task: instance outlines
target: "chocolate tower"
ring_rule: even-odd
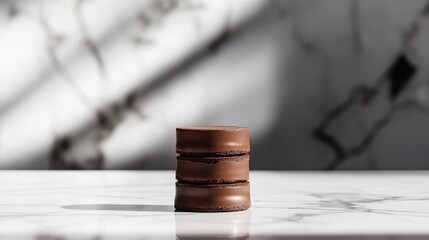
[[[175,206],[176,210],[187,211],[217,212],[226,211],[239,211],[248,209],[251,205],[250,200],[249,173],[249,154],[250,148],[248,128],[228,126],[206,126],[202,127],[192,127],[176,128],[177,139],[176,144],[176,152],[180,155],[177,157],[176,180],[176,189]]]

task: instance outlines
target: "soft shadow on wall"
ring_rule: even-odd
[[[428,87],[429,71],[424,68],[429,60],[429,49],[425,46],[429,36],[428,5],[427,1],[345,1],[329,0],[320,2],[308,1],[255,1],[250,4],[238,1],[229,6],[227,1],[219,4],[220,30],[209,37],[200,21],[194,21],[204,9],[204,1],[199,5],[181,5],[183,1],[165,1],[149,12],[126,9],[127,5],[116,2],[118,14],[109,17],[114,23],[98,37],[97,29],[96,12],[97,1],[71,5],[71,12],[80,16],[71,22],[77,26],[80,38],[55,38],[65,32],[52,19],[67,19],[67,14],[54,17],[48,14],[50,7],[42,6],[45,22],[44,32],[48,37],[49,59],[42,69],[51,69],[47,74],[58,83],[49,91],[44,86],[52,83],[37,84],[41,89],[32,95],[26,93],[25,89],[32,89],[33,83],[22,89],[25,96],[7,99],[19,99],[18,103],[2,105],[0,159],[0,168],[103,169],[175,169],[175,127],[185,125],[241,125],[250,127],[252,136],[251,169],[429,169],[425,156],[429,155]],[[63,97],[56,101],[52,89],[62,89],[57,85],[66,83],[90,97],[90,102],[97,102],[97,92],[103,77],[114,83],[105,92],[105,96],[99,107],[86,109],[81,103],[70,105],[66,97],[76,100],[69,91],[62,93]],[[172,29],[181,29],[182,22],[173,17],[176,13],[192,18],[192,25],[203,37],[177,38],[178,47],[165,52],[162,38],[154,39],[163,32],[171,35]],[[81,46],[82,57],[64,58],[62,46]],[[134,24],[161,30],[151,35],[145,30],[134,37]],[[255,6],[244,22],[236,21],[245,5]],[[122,16],[120,9],[128,11],[130,16]],[[37,46],[37,51],[44,52],[47,48]],[[110,9],[113,2],[102,2]],[[22,129],[19,134],[10,129]],[[150,73],[141,71],[143,65]],[[155,64],[165,63],[162,69]],[[22,105],[29,105],[24,112]],[[26,152],[16,151],[24,147]],[[185,46],[191,42],[196,46]],[[25,113],[26,118],[18,117]]]

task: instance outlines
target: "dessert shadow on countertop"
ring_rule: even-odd
[[[106,211],[104,210],[117,211],[134,211],[157,212],[174,212],[174,209],[175,210],[173,205],[160,205],[140,204],[78,204],[74,205],[66,205],[61,207],[65,209],[78,210],[99,210]]]

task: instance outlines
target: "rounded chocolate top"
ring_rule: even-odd
[[[248,153],[250,150],[249,131],[247,127],[227,126],[195,126],[191,127],[182,127],[176,129],[176,149],[177,153],[187,155],[238,155]]]

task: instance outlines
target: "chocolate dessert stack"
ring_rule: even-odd
[[[177,138],[176,145],[176,152],[180,155],[177,157],[176,180],[176,189],[175,206],[176,210],[185,211],[218,212],[247,210],[250,206],[249,165],[249,154],[250,149],[249,132],[248,128],[243,127],[225,126],[204,126],[202,127],[185,127],[176,129]]]

